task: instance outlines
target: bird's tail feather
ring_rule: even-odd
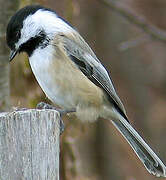
[[[162,161],[159,158],[153,151],[146,143],[143,139],[129,123],[121,116],[120,116],[119,120],[112,121],[112,122],[116,128],[117,128],[127,141],[130,145],[136,154],[144,165],[148,171],[150,173],[158,177],[166,177],[166,168]]]

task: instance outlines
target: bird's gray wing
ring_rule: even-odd
[[[67,54],[70,58],[82,72],[86,77],[96,85],[104,90],[108,96],[109,101],[113,104],[120,114],[128,121],[128,119],[124,107],[115,90],[112,82],[106,70],[94,54],[93,52],[84,40],[81,39],[81,42],[77,42],[63,35],[64,48],[65,48]]]

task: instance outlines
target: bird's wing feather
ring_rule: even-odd
[[[93,52],[84,40],[78,34],[79,38],[79,41],[75,40],[74,38],[68,37],[64,35],[62,36],[65,50],[67,54],[70,58],[82,72],[86,77],[96,85],[104,90],[108,96],[109,100],[115,107],[126,120],[128,120],[127,117],[126,112],[123,105],[121,101],[117,95],[112,82],[107,72],[103,66],[97,58]]]

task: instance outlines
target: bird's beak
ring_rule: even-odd
[[[18,50],[11,50],[9,58],[10,63],[11,62],[17,54],[18,52]]]

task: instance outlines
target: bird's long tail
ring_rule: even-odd
[[[112,121],[112,122],[116,128],[117,128],[127,141],[130,145],[138,157],[144,165],[148,171],[150,173],[158,177],[166,177],[166,167],[156,154],[153,151],[146,143],[143,139],[129,123],[121,116],[120,116],[119,120]]]

